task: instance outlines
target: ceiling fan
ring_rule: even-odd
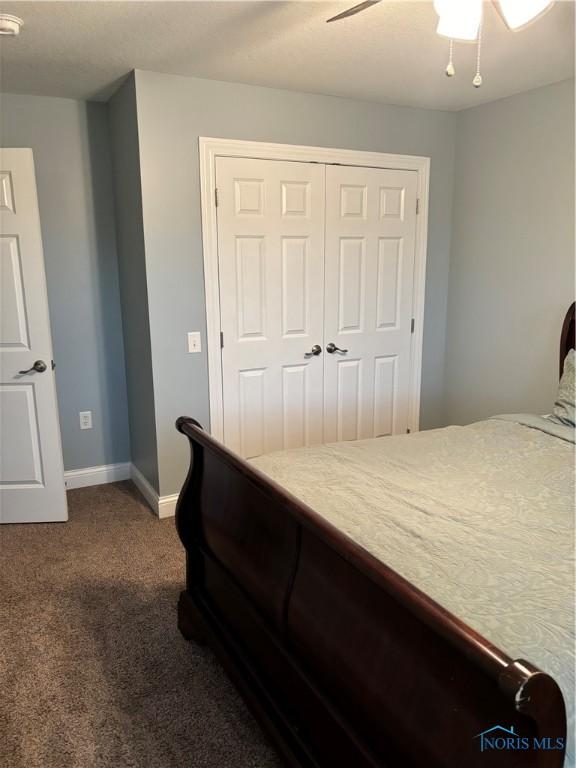
[[[448,77],[454,76],[455,72],[453,61],[453,41],[477,41],[476,74],[472,82],[478,89],[482,84],[482,77],[480,73],[480,59],[483,13],[483,0],[434,0],[434,8],[439,17],[438,25],[436,30],[437,34],[450,40],[449,62],[445,72]],[[555,0],[492,0],[492,4],[496,9],[509,29],[515,31],[525,26],[551,8]],[[364,11],[383,0],[364,0],[364,1],[328,19],[327,23],[345,19]]]
[[[482,14],[482,0],[434,0],[434,7],[440,18],[437,32],[441,35],[455,39],[470,40],[476,39]],[[507,26],[512,30],[525,26],[550,8],[555,0],[500,0],[496,3],[492,0]],[[328,23],[351,17],[383,1],[381,0],[366,0],[327,20]]]

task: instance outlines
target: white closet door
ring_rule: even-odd
[[[218,157],[216,164],[218,235],[221,317],[224,344],[222,354],[224,417],[224,440],[227,446],[246,458],[281,449],[321,443],[323,439],[323,354],[307,356],[315,345],[322,345],[324,306],[324,208],[325,166],[303,163]]]
[[[417,172],[340,166],[329,166],[326,170],[326,232],[324,362],[325,370],[325,442],[361,439],[405,432],[408,426],[409,384],[411,357],[411,329],[415,248],[417,181]],[[328,352],[332,343],[342,351]]]

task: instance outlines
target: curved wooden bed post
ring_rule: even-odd
[[[295,497],[205,433],[197,421],[181,417],[175,427],[189,439],[192,454],[189,472],[177,504],[176,525],[187,555],[187,585],[179,600],[178,623],[185,638],[209,642],[287,764],[299,768],[482,768],[486,766],[534,768],[562,768],[564,748],[480,751],[479,733],[496,726],[551,746],[566,738],[566,714],[562,694],[555,680],[525,660],[512,659],[391,569],[380,562]],[[560,352],[561,364],[574,339],[574,304],[564,320]]]
[[[560,344],[560,376],[562,376],[565,358],[570,349],[576,348],[576,301],[569,308],[564,319],[561,335]]]

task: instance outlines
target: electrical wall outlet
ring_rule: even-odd
[[[197,353],[201,351],[201,336],[200,332],[190,332],[187,334],[188,340],[188,353]]]
[[[80,430],[92,429],[93,424],[92,423],[92,411],[85,411],[83,412],[79,412],[80,426]]]

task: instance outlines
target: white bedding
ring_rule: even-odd
[[[540,417],[505,417],[462,427],[452,427],[410,435],[336,444],[274,453],[254,459],[252,463],[297,496],[365,548],[486,637],[513,658],[525,658],[555,677],[563,691],[569,714],[569,735],[574,730],[574,459],[573,430]],[[570,737],[566,765],[574,766],[573,742]]]

